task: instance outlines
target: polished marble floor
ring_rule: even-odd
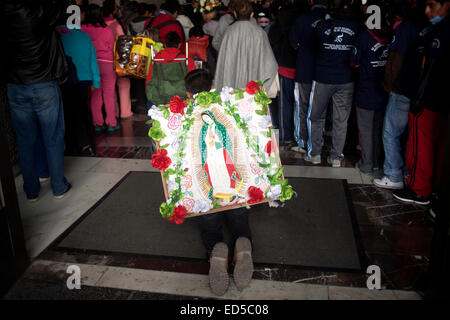
[[[83,157],[67,154],[65,161],[66,176],[74,187],[69,196],[61,201],[55,201],[52,196],[48,184],[43,186],[39,202],[32,204],[28,203],[21,188],[21,176],[17,177],[16,183],[25,231],[28,251],[35,261],[52,261],[56,263],[77,263],[97,266],[127,268],[131,270],[155,270],[177,274],[208,275],[208,264],[175,261],[142,257],[52,251],[46,248],[63,232],[90,208],[129,171],[155,171],[150,165],[152,142],[147,135],[146,115],[136,115],[131,119],[120,121],[121,128],[117,133],[93,135],[96,157]],[[382,274],[382,288],[386,290],[404,290],[421,293],[424,289],[434,222],[426,207],[401,204],[393,199],[391,192],[374,187],[371,182],[372,178],[360,173],[354,164],[358,159],[358,151],[351,146],[345,146],[348,152],[342,168],[334,169],[324,163],[315,167],[305,162],[298,153],[281,149],[282,164],[286,166],[286,176],[347,179],[368,264],[380,266]],[[271,269],[265,268],[255,269],[254,279],[273,282],[327,286],[328,297],[330,297],[330,288],[366,288],[367,275],[363,273],[333,272],[326,272],[318,270],[300,270],[280,267]],[[323,157],[325,160],[328,150],[329,141],[326,136]],[[400,295],[411,298],[419,296]],[[120,289],[132,289],[134,288],[116,287]],[[170,290],[162,293],[171,294]]]

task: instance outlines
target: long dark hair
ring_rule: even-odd
[[[101,7],[95,4],[89,4],[87,8],[84,23],[86,25],[90,24],[96,27],[103,27],[103,28],[107,27],[107,25],[103,18],[103,14],[102,9]]]

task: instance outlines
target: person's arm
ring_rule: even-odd
[[[293,49],[298,49],[300,40],[301,28],[301,20],[297,19],[289,34],[289,39],[290,44]]]
[[[394,86],[394,83],[398,76],[403,66],[404,58],[409,50],[412,42],[407,31],[408,26],[404,21],[396,30],[394,37],[390,46],[390,51],[386,65],[385,70],[384,78],[382,83],[384,90],[390,94],[393,90]]]
[[[399,53],[394,51],[389,52],[389,56],[386,64],[384,78],[382,83],[384,90],[390,94],[393,91],[394,83],[403,66],[404,57]]]
[[[363,53],[363,48],[361,44],[362,39],[361,38],[361,34],[358,35],[353,48],[350,60],[350,66],[354,68],[356,68],[360,66],[361,60]]]
[[[89,37],[88,45],[90,52],[90,63],[91,67],[92,77],[93,86],[96,88],[100,88],[100,73],[98,65],[97,60],[96,52],[93,44],[90,38]]]
[[[222,40],[225,32],[231,22],[230,23],[231,18],[228,18],[229,14],[225,15],[219,19],[219,22],[214,35],[213,38],[212,44],[213,48],[217,51],[219,51],[221,43]]]

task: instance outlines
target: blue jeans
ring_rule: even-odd
[[[12,121],[16,132],[19,160],[24,182],[24,190],[28,198],[38,197],[40,190],[39,176],[44,177],[50,175],[52,189],[55,196],[60,195],[67,191],[69,185],[64,176],[64,115],[60,89],[56,81],[27,85],[8,84],[8,96]]]
[[[410,99],[400,94],[392,93],[389,98],[388,104],[386,110],[383,126],[383,136],[382,136],[385,154],[384,169],[384,173],[392,182],[403,182],[404,160],[402,153],[402,149],[400,141],[401,136],[407,127],[408,121],[408,114],[410,106]]]

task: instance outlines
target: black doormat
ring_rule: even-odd
[[[249,216],[254,246],[253,251],[253,259],[256,266],[278,266],[353,272],[361,272],[366,265],[358,228],[346,180],[305,178],[289,178],[289,182],[297,193],[298,197],[287,202],[284,207],[270,208],[267,203],[253,206]],[[183,224],[177,225],[161,217],[159,211],[159,207],[164,198],[160,173],[142,172],[130,172],[50,246],[49,249],[97,254],[120,254],[197,261],[207,261],[205,250],[201,239],[197,217],[186,219]],[[225,227],[225,240],[232,249],[231,237]]]

